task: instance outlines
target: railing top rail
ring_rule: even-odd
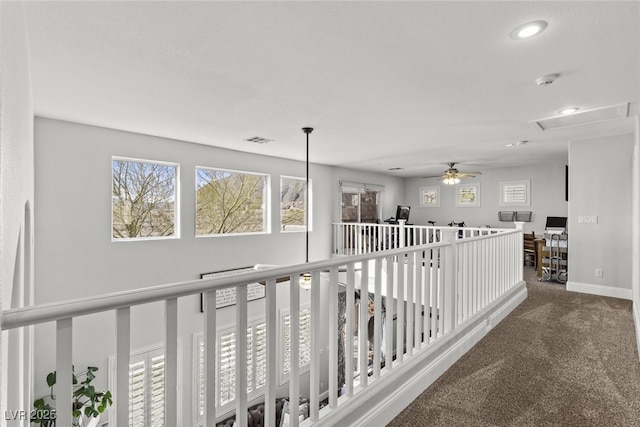
[[[329,270],[347,264],[360,262],[451,245],[451,242],[435,242],[425,244],[358,255],[354,255],[306,263],[257,270],[226,277],[205,279],[198,279],[148,287],[65,301],[37,305],[3,311],[1,319],[1,329],[5,330],[68,318],[107,311],[191,295],[214,290],[218,290],[250,283],[265,282],[283,277],[299,275],[305,272]],[[481,229],[491,231],[489,234],[468,237],[457,242],[488,239],[500,235],[521,232],[517,229]],[[456,227],[440,227],[456,231],[460,229]]]
[[[213,290],[219,290],[244,284],[267,281],[317,270],[327,270],[347,264],[354,263],[438,247],[450,245],[446,242],[437,242],[428,244],[366,254],[348,256],[306,263],[258,270],[227,277],[192,280],[148,287],[64,301],[7,310],[2,312],[1,329],[3,330],[107,311],[196,294]]]
[[[503,232],[515,231],[518,229],[508,228],[500,228],[478,227],[472,227],[468,226],[462,227],[455,227],[434,225],[410,224],[405,224],[404,227],[407,228],[432,229],[444,229],[461,230],[459,229],[467,230],[480,231]],[[346,222],[334,222],[333,225],[343,226],[346,225],[357,226],[355,225],[370,227],[399,227],[401,224],[375,223],[368,223]]]

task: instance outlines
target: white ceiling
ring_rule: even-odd
[[[420,176],[444,171],[447,162],[460,162],[459,170],[479,170],[543,162],[567,155],[568,140],[634,132],[634,119],[619,119],[543,131],[535,130],[528,121],[555,116],[560,109],[569,105],[589,109],[631,102],[631,114],[637,114],[640,97],[640,2],[525,1],[359,2],[180,2],[34,2],[25,4],[32,61],[33,95],[37,115],[282,157],[303,160],[305,156],[303,126],[316,128],[310,136],[311,162],[384,172],[399,176]],[[540,19],[549,22],[545,32],[529,40],[514,40],[508,35],[517,25]],[[561,75],[551,86],[537,87],[535,79],[550,72]],[[242,141],[255,135],[275,140],[263,145]],[[509,148],[506,144],[528,139],[528,144]],[[399,166],[404,170],[387,172]]]

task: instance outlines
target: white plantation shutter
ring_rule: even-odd
[[[163,350],[159,350],[141,353],[131,357],[129,367],[129,394],[130,398],[129,415],[129,427],[164,427],[164,414],[165,366]]]
[[[217,400],[216,404],[219,408],[233,401],[235,397],[235,332],[227,332],[219,334],[218,356],[217,360],[218,370],[218,380]]]
[[[310,362],[311,344],[310,324],[311,316],[310,309],[306,308],[300,312],[299,343],[299,365],[301,369],[308,366]],[[281,327],[281,338],[283,355],[281,369],[281,382],[287,381],[291,368],[290,359],[291,338],[290,333],[291,329],[290,324],[290,315],[287,313],[282,315]]]
[[[216,359],[217,385],[216,408],[224,410],[232,406],[235,398],[235,328],[218,331],[218,351]],[[249,323],[247,330],[247,390],[249,398],[253,397],[261,393],[266,383],[266,325],[263,321]],[[204,337],[200,334],[194,337],[197,351],[197,379],[196,416],[201,418],[204,414],[205,401],[204,354]]]
[[[151,419],[151,426],[155,427],[164,426],[164,403],[165,381],[165,361],[164,354],[162,354],[151,358],[151,382],[150,386],[151,392],[151,403],[150,407]]]
[[[129,373],[129,426],[143,426],[145,417],[145,360],[143,359],[136,362],[130,362]]]
[[[501,188],[501,197],[500,206],[529,206],[529,180],[525,180],[523,181],[517,181],[503,182],[500,184]]]
[[[266,357],[267,353],[266,340],[266,324],[263,322],[256,325],[254,329],[254,344],[255,352],[254,361],[255,359],[254,368],[254,373],[256,380],[256,390],[266,386]]]

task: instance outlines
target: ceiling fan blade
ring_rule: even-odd
[[[429,176],[421,176],[420,178],[424,179],[435,178],[445,178],[445,176],[441,175],[433,175]]]

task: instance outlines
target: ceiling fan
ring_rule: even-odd
[[[462,172],[458,171],[455,167],[455,163],[452,162],[448,163],[449,169],[444,171],[442,175],[426,176],[420,178],[440,178],[444,184],[453,185],[459,183],[461,178],[472,178],[483,173],[479,172]]]

